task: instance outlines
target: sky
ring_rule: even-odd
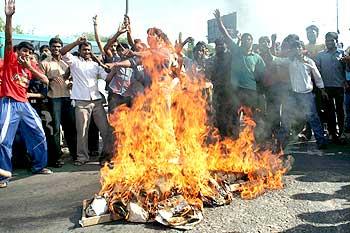
[[[171,41],[175,41],[179,32],[182,32],[184,38],[191,36],[198,40],[206,41],[207,29],[207,20],[213,18],[213,12],[217,7],[223,15],[237,11],[237,27],[240,32],[249,32],[254,35],[255,42],[261,36],[276,33],[280,41],[289,33],[299,34],[302,39],[306,41],[305,29],[309,24],[314,24],[320,27],[320,42],[322,42],[324,34],[329,31],[336,31],[336,0],[129,0],[129,15],[132,23],[133,37],[145,40],[147,28],[156,26],[167,33]],[[16,12],[13,18],[13,24],[21,26],[26,33],[51,36],[59,35],[64,36],[69,36],[93,31],[92,18],[96,13],[99,17],[99,26],[100,34],[104,36],[110,36],[114,34],[122,21],[125,10],[125,0],[16,0]],[[346,16],[346,9],[350,9],[350,0],[339,0],[339,14],[340,38],[346,45],[350,45],[350,22]],[[4,1],[0,0],[0,9],[4,8]],[[2,10],[1,17],[5,17]]]

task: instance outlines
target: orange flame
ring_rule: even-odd
[[[100,194],[108,194],[110,201],[109,209],[115,213],[113,203],[118,202],[126,204],[134,198],[149,212],[154,211],[157,202],[166,199],[175,193],[182,194],[190,204],[202,208],[203,204],[201,197],[206,196],[213,196],[217,191],[210,184],[210,180],[215,179],[215,172],[221,172],[229,174],[238,173],[244,174],[247,178],[248,182],[243,183],[240,190],[242,198],[253,198],[268,189],[282,188],[282,176],[286,171],[279,155],[274,154],[270,151],[261,151],[255,143],[254,132],[255,122],[251,119],[252,115],[250,109],[244,109],[245,113],[244,120],[245,125],[237,140],[230,139],[218,140],[217,135],[208,122],[207,113],[208,106],[205,95],[203,95],[204,80],[200,78],[194,81],[182,75],[180,85],[174,87],[173,72],[169,64],[171,52],[165,49],[161,51],[152,52],[150,56],[143,59],[144,68],[152,78],[152,85],[144,94],[136,97],[131,108],[121,105],[109,119],[115,131],[117,141],[115,145],[116,153],[112,161],[113,166],[105,165],[101,170],[101,182],[102,186]],[[160,64],[169,66],[160,68]]]

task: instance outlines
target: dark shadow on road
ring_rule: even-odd
[[[316,148],[316,144],[311,142],[303,144],[295,144],[291,145],[287,148],[286,153],[290,154],[294,157],[295,161],[293,165],[292,170],[287,174],[294,175],[300,175],[296,179],[297,181],[306,182],[350,182],[350,178],[349,174],[350,168],[350,152],[348,147],[331,145],[330,149],[321,151]]]
[[[287,233],[307,232],[322,233],[334,233],[332,232],[346,233],[350,232],[350,208],[345,208],[343,209],[327,211],[321,211],[310,213],[303,213],[296,216],[305,222],[309,222],[310,224],[303,224],[282,232]],[[319,201],[326,201],[334,199],[342,199],[347,200],[346,206],[350,206],[350,185],[340,187],[342,188],[333,194],[317,193],[306,193],[293,195],[291,198],[296,200]],[[316,226],[311,224],[327,224],[328,226]],[[329,225],[334,225],[330,227]]]
[[[74,225],[68,228],[68,230],[74,230],[76,228],[80,228],[81,226],[79,224],[79,220],[81,219],[82,215],[82,206],[78,207],[77,207],[74,213],[74,214],[69,217],[70,222],[74,224]]]
[[[335,226],[325,226],[319,227],[321,226],[316,226],[309,224],[303,224],[288,230],[281,232],[284,233],[349,233],[350,225],[350,223],[345,223],[347,224],[342,224]]]
[[[334,194],[314,193],[306,193],[293,195],[291,198],[296,200],[300,200],[319,201],[325,201],[335,199],[344,199],[349,201],[349,205],[350,203],[350,185],[345,185],[347,186],[342,186],[340,190],[336,191]]]

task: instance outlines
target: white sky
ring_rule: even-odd
[[[323,35],[328,31],[336,31],[336,0],[129,0],[129,14],[131,18],[134,38],[145,39],[147,28],[155,26],[166,32],[172,41],[176,39],[179,32],[183,32],[183,37],[191,36],[198,40],[206,40],[207,30],[207,20],[213,18],[214,9],[219,8],[223,15],[237,10],[238,18],[238,30],[242,32],[251,32],[256,40],[259,36],[277,33],[280,40],[289,33],[295,33],[305,40],[305,27],[313,23],[320,27],[320,41],[323,42]],[[14,16],[14,25],[21,25],[25,32],[51,36],[57,35],[68,36],[89,31],[93,31],[92,16],[98,13],[100,34],[108,37],[113,34],[122,20],[125,9],[125,0],[16,0],[16,12]],[[339,0],[340,38],[346,45],[350,45],[350,22],[346,17],[350,7],[350,0]],[[4,1],[0,0],[0,9],[4,8]],[[1,17],[5,17],[2,9]]]

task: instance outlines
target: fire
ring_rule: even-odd
[[[120,106],[114,115],[110,117],[110,121],[115,131],[117,139],[115,145],[116,153],[110,164],[104,166],[101,170],[101,187],[100,195],[108,194],[109,200],[109,211],[124,217],[127,204],[132,201],[136,202],[154,218],[158,203],[176,195],[182,195],[190,205],[200,211],[209,199],[218,204],[217,198],[225,189],[225,177],[237,176],[236,180],[245,180],[239,183],[239,190],[242,198],[253,198],[267,190],[282,188],[282,177],[286,170],[280,155],[259,149],[255,142],[254,135],[255,124],[250,109],[245,109],[244,126],[237,140],[229,139],[219,140],[217,132],[211,125],[207,115],[208,105],[203,90],[205,83],[204,79],[191,80],[182,74],[178,86],[172,77],[171,67],[159,67],[159,64],[169,63],[169,48],[152,53],[142,60],[146,70],[152,76],[152,86],[142,95],[136,97],[131,108]],[[233,197],[223,195],[224,202],[229,203]]]

